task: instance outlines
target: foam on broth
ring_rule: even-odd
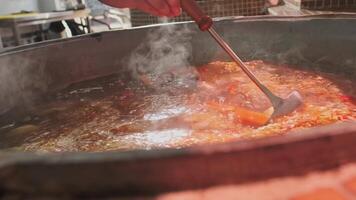
[[[296,111],[287,116],[282,117],[273,121],[267,125],[249,124],[240,119],[238,108],[244,109],[264,115],[269,115],[267,110],[270,105],[267,99],[235,64],[231,62],[214,62],[197,68],[198,73],[186,84],[181,79],[179,83],[175,82],[181,72],[169,80],[152,80],[149,76],[143,75],[140,80],[128,82],[122,80],[126,77],[117,75],[74,85],[59,93],[50,101],[45,104],[37,106],[28,117],[29,119],[1,129],[1,143],[13,142],[5,148],[23,151],[46,152],[64,152],[83,151],[92,152],[141,149],[164,148],[180,148],[199,144],[216,143],[265,137],[284,134],[293,129],[300,129],[314,126],[330,124],[339,121],[356,119],[355,91],[353,82],[336,76],[294,69],[289,67],[269,64],[262,61],[253,61],[246,63],[254,72],[272,91],[283,97],[293,90],[298,90],[304,98],[304,105]],[[161,81],[162,90],[154,89],[151,85],[157,85],[157,81]],[[158,76],[163,78],[168,76]]]

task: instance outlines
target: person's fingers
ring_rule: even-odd
[[[171,13],[172,11],[173,16],[179,16],[181,13],[181,9],[180,0],[166,0],[170,7]]]
[[[147,4],[148,4],[154,8],[159,14],[159,16],[172,16],[172,11],[171,13],[170,7],[166,1],[164,0],[146,0]]]

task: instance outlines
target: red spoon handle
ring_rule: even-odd
[[[181,6],[184,11],[197,23],[201,31],[207,31],[213,24],[213,22],[211,18],[202,11],[198,5],[195,0],[181,0]]]

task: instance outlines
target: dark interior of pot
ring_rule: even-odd
[[[0,186],[5,192],[35,193],[39,191],[50,194],[79,194],[83,192],[98,195],[115,193],[124,194],[151,194],[165,191],[198,188],[221,184],[236,183],[290,174],[304,173],[310,170],[332,167],[341,163],[353,161],[352,141],[356,132],[356,89],[355,25],[356,18],[351,15],[290,18],[260,18],[228,19],[216,21],[216,28],[259,78],[278,95],[285,97],[291,90],[297,90],[303,95],[304,105],[289,115],[268,122],[271,112],[270,103],[245,75],[237,65],[232,63],[208,34],[199,32],[193,23],[182,23],[101,33],[67,40],[59,40],[15,49],[0,55],[0,136],[1,161]],[[270,167],[257,171],[253,166],[256,161]],[[294,162],[271,164],[278,157]],[[97,191],[88,192],[88,188],[98,183]],[[84,152],[104,152],[90,155]],[[311,156],[316,154],[319,158],[311,160]],[[84,184],[83,177],[90,177]],[[228,166],[221,165],[228,162]]]

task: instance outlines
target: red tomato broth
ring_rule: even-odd
[[[353,82],[336,76],[321,75],[315,72],[298,70],[284,66],[272,65],[259,60],[246,63],[262,81],[277,94],[283,97],[293,90],[298,90],[304,98],[304,105],[296,111],[287,116],[276,119],[265,125],[271,113],[269,101],[233,62],[214,62],[197,68],[198,79],[195,87],[187,91],[168,87],[168,91],[164,90],[149,91],[146,87],[152,87],[154,80],[150,80],[148,76],[139,76],[140,84],[126,85],[116,77],[111,80],[106,80],[105,84],[98,83],[102,89],[101,93],[97,91],[85,93],[81,93],[82,89],[77,90],[72,88],[62,92],[56,100],[37,108],[34,112],[39,114],[41,121],[35,124],[37,129],[26,135],[23,143],[19,144],[16,148],[24,151],[49,152],[86,151],[93,152],[102,151],[165,148],[180,148],[200,144],[220,143],[224,142],[265,137],[284,134],[293,129],[298,129],[330,124],[343,120],[356,119],[355,92],[353,88]]]

